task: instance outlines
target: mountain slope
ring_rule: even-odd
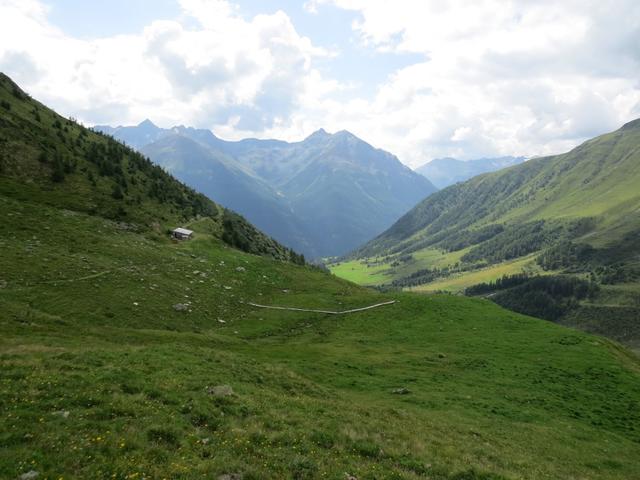
[[[0,478],[14,478],[33,469],[44,478],[89,478],[138,476],[192,479],[242,473],[247,478],[342,478],[345,471],[360,478],[529,479],[580,477],[606,479],[633,478],[640,458],[638,403],[640,384],[639,365],[626,352],[602,339],[506,311],[486,301],[448,296],[382,295],[313,270],[238,252],[211,241],[196,225],[197,239],[176,245],[153,240],[95,216],[66,214],[64,210],[2,196],[2,209],[25,222],[21,230],[3,215],[1,238],[5,255],[1,255],[0,383]],[[344,317],[254,309],[245,302],[338,310],[364,306],[391,299],[400,303]]]
[[[129,171],[128,159],[135,154],[127,149],[123,163],[130,196],[140,194],[140,206],[126,204],[128,222],[112,219],[110,194],[93,210],[85,204],[102,198],[111,176],[85,182],[91,167],[81,146],[67,149],[82,129],[23,96],[2,78],[0,90],[0,156],[4,170],[0,174],[0,387],[0,478],[130,479],[141,478],[293,478],[378,478],[460,480],[577,478],[632,479],[640,465],[640,365],[627,351],[607,340],[506,311],[488,301],[443,295],[423,296],[397,292],[387,295],[354,285],[310,267],[239,251],[220,241],[220,218],[194,218],[169,196],[164,203],[141,187],[149,172]],[[51,164],[34,167],[31,154],[46,146],[78,161],[76,168],[54,183]],[[315,309],[344,310],[391,300],[396,304],[342,316],[254,308],[249,302]],[[186,221],[197,232],[193,241],[175,243],[145,225],[166,221]],[[153,170],[188,198],[195,194],[158,169]],[[103,137],[87,132],[85,141],[117,146]]]
[[[314,137],[305,141],[306,165],[279,187],[292,203],[294,211],[304,218],[314,219],[310,228],[314,228],[315,238],[324,239],[332,248],[324,247],[320,250],[323,256],[346,252],[380,232],[414,204],[435,190],[430,183],[403,165],[391,154],[374,148],[347,132],[340,132],[316,142]]]
[[[640,347],[640,323],[629,320],[640,315],[637,305],[640,300],[640,152],[640,121],[633,121],[615,132],[595,138],[562,155],[531,160],[498,172],[481,175],[438,192],[419,204],[384,233],[355,252],[356,262],[334,267],[348,278],[367,268],[377,283],[428,290],[462,290],[476,283],[494,282],[506,275],[565,275],[590,279],[600,290],[589,298],[568,298],[547,318],[576,325],[582,324],[577,312],[589,320],[584,327]],[[530,313],[538,311],[517,303],[525,299],[515,291],[507,303],[512,307]],[[545,303],[546,292],[533,302]],[[530,291],[543,283],[529,284]]]
[[[263,231],[273,232],[277,240],[299,251],[313,255],[313,248],[305,239],[304,226],[294,215],[287,201],[270,187],[231,158],[220,151],[211,149],[182,134],[177,133],[164,136],[159,140],[144,147],[140,151],[186,184],[222,204],[230,206]]]
[[[464,181],[481,174],[491,172],[521,163],[525,161],[525,157],[520,157],[504,156],[506,157],[488,158],[483,158],[466,161],[456,159],[448,157],[435,159],[417,168],[415,171],[423,175],[431,181],[437,188],[441,189],[453,184]]]
[[[640,121],[635,121],[612,133],[590,140],[566,154],[532,160],[500,172],[482,175],[459,185],[452,186],[423,201],[384,233],[363,249],[377,255],[392,245],[394,249],[415,247],[417,243],[427,244],[442,242],[435,235],[451,238],[472,226],[476,228],[501,223],[524,224],[535,220],[572,219],[591,218],[596,223],[589,229],[590,243],[600,239],[600,245],[618,241],[623,230],[634,231],[640,226],[638,207],[640,203],[640,190],[636,189],[640,181]]]
[[[195,176],[178,176],[190,185],[198,188],[226,206],[242,213],[276,239],[296,248],[312,257],[336,256],[345,253],[380,233],[419,201],[436,190],[428,180],[407,168],[393,155],[373,147],[347,132],[339,132],[332,135],[321,129],[300,142],[289,143],[276,140],[247,139],[235,142],[228,142],[220,139],[207,130],[182,127],[167,129],[152,129],[146,121],[136,127],[100,128],[141,149],[158,163],[172,165],[162,144],[177,134],[188,137],[211,150],[210,157],[224,158],[228,168],[235,161],[235,169],[263,182],[244,181],[247,192],[254,186],[259,191],[252,194],[267,198],[262,194],[268,186],[277,200],[260,204],[243,200],[234,193],[235,183],[218,182],[208,187]],[[191,146],[185,145],[185,152],[173,147],[173,154],[187,161]],[[202,171],[203,163],[198,162],[198,170],[204,178],[215,178],[215,166],[209,174]],[[160,142],[160,148],[153,147],[153,142]],[[183,172],[187,173],[188,165],[184,162]],[[157,160],[155,154],[165,151]]]
[[[252,253],[272,255],[277,258],[288,259],[294,253],[261,233],[236,214],[220,207],[203,195],[182,184],[138,153],[111,139],[90,131],[73,122],[58,115],[27,95],[5,75],[0,74],[0,91],[3,100],[0,119],[2,134],[0,145],[0,192],[9,193],[25,200],[40,202],[123,222],[129,228],[164,233],[164,229],[171,228],[197,218],[206,218],[210,224],[210,233],[229,243]]]

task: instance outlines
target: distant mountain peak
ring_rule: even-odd
[[[450,157],[436,158],[425,164],[417,168],[415,171],[425,176],[438,188],[444,188],[455,183],[460,182],[481,174],[498,170],[521,163],[525,161],[525,157],[521,157],[503,156],[504,157],[486,158],[480,158],[468,160],[462,160]]]
[[[335,133],[334,136],[338,137],[351,138],[349,137],[357,138],[355,135],[347,130],[343,129]]]
[[[332,136],[323,128],[319,128],[319,129],[315,131],[306,138],[306,140],[315,139],[326,138]]]
[[[144,120],[137,125],[138,127],[153,128],[159,128],[148,118]]]
[[[186,134],[189,130],[188,128],[183,125],[178,125],[170,128],[169,131],[171,131],[173,133],[181,135],[186,135]]]

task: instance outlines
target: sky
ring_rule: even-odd
[[[78,0],[0,0],[0,69],[38,100],[86,124],[131,125],[148,118],[161,127],[184,125],[210,129],[227,140],[251,137],[299,141],[321,127],[330,132],[346,129],[375,146],[396,154],[403,163],[415,168],[435,158],[450,156],[463,159],[509,155],[538,156],[564,152],[592,137],[615,129],[640,115],[640,3],[636,0],[311,0],[112,0],[105,2]]]

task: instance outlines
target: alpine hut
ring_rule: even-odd
[[[193,238],[193,231],[183,228],[179,227],[172,230],[172,238],[179,240],[189,240]]]

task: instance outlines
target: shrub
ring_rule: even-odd
[[[315,475],[318,468],[315,462],[311,459],[304,457],[296,457],[291,461],[289,466],[292,476],[293,480],[303,480],[315,478]]]
[[[179,436],[178,432],[174,430],[167,427],[152,427],[147,432],[147,439],[151,442],[176,447],[179,445]]]
[[[332,448],[335,444],[335,440],[334,436],[326,432],[320,431],[315,431],[311,433],[310,438],[312,442],[321,447],[328,449]]]

